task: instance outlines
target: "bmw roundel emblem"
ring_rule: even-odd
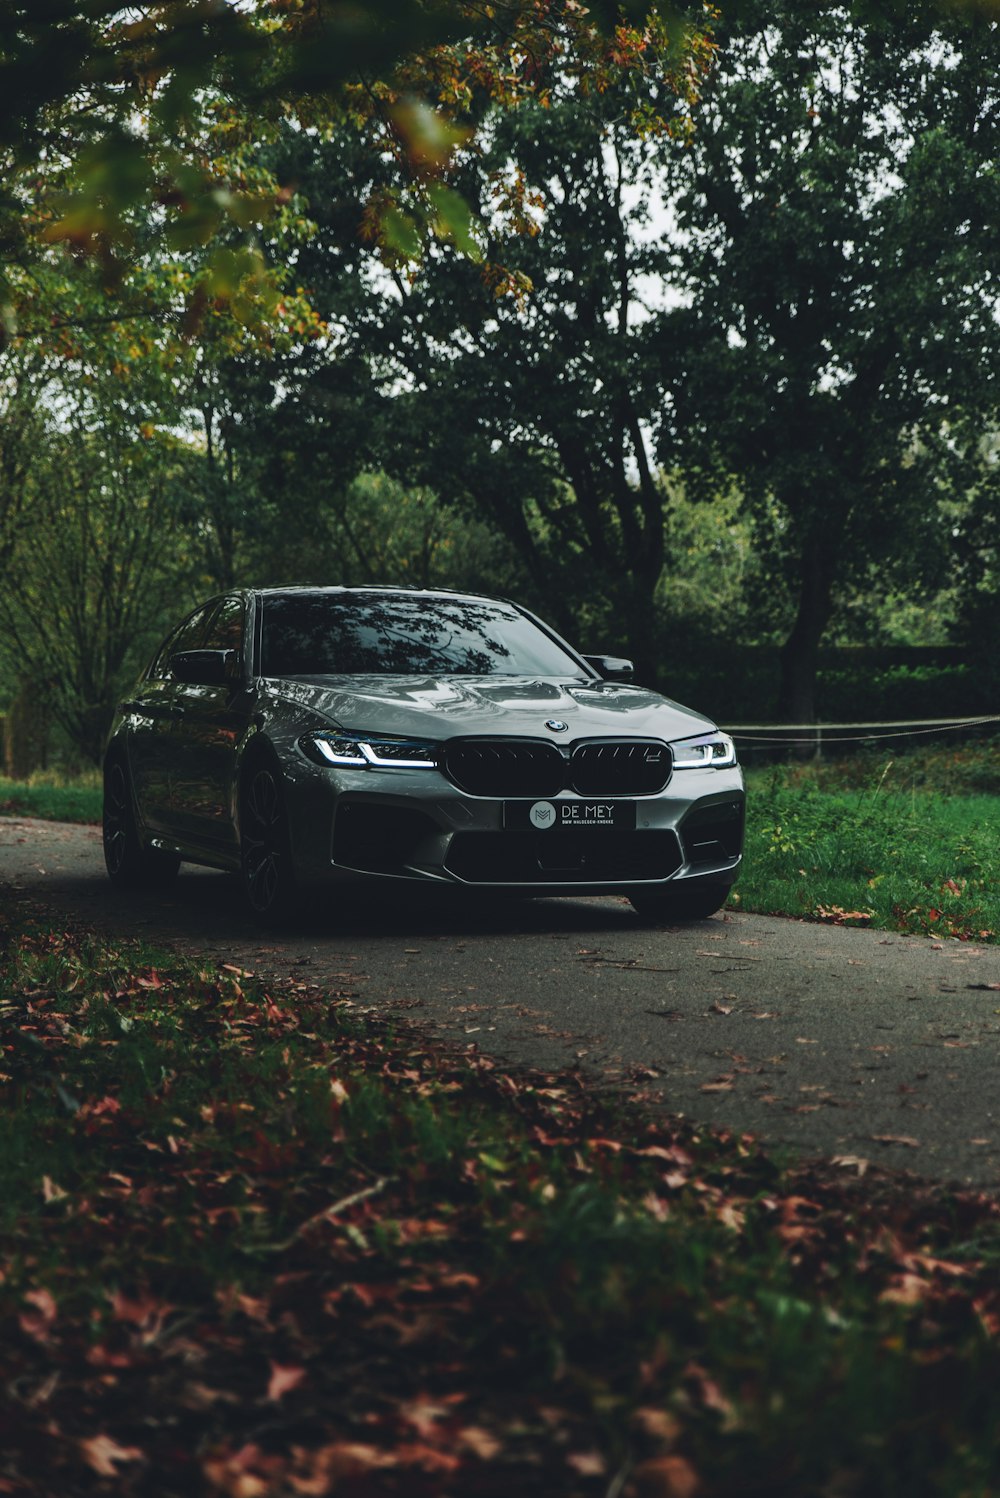
[[[568,724],[560,720],[551,719],[546,721],[546,727],[555,732],[561,732],[568,730]]]

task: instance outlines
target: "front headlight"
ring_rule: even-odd
[[[716,731],[696,738],[673,742],[671,746],[674,770],[701,768],[721,768],[733,766],[737,763],[736,749],[732,739],[724,733]]]
[[[314,762],[321,765],[361,768],[430,769],[439,767],[439,748],[434,742],[377,735],[359,735],[331,731],[309,733],[299,740],[300,749]]]

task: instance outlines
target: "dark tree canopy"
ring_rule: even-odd
[[[302,383],[287,382],[283,421],[293,410],[315,429],[337,413],[317,439],[326,452],[363,416],[370,457],[412,482],[428,484],[448,503],[486,518],[518,552],[539,601],[568,626],[577,599],[590,595],[595,618],[614,619],[615,637],[625,637],[650,668],[653,597],[664,562],[664,496],[653,454],[661,407],[658,355],[645,296],[664,275],[664,247],[642,237],[642,198],[655,177],[656,141],[638,136],[627,117],[627,99],[608,91],[598,97],[563,97],[544,107],[530,101],[497,117],[479,151],[466,162],[457,182],[482,219],[486,265],[504,264],[508,281],[499,288],[482,267],[442,246],[412,275],[391,264],[379,277],[337,242],[340,205],[371,188],[358,170],[370,156],[351,154],[349,137],[323,144],[292,139],[287,148],[300,155],[300,180],[332,206],[315,239],[302,250],[301,271],[339,336],[336,361],[317,348],[297,366]],[[297,473],[316,455],[312,443],[289,459]],[[361,377],[355,402],[343,380],[351,368]]]
[[[452,237],[471,253],[476,247],[470,208],[447,181],[455,158],[487,111],[566,87],[598,91],[623,74],[635,83],[634,115],[650,116],[649,89],[666,81],[671,91],[691,93],[700,62],[710,51],[702,17],[693,22],[645,3],[580,5],[576,0],[492,0],[383,0],[375,7],[347,0],[169,0],[127,9],[108,0],[0,0],[0,334],[17,332],[19,308],[32,297],[24,277],[47,245],[61,246],[99,266],[104,285],[120,299],[128,273],[156,244],[200,258],[209,266],[195,313],[211,298],[235,299],[241,286],[266,272],[257,250],[259,231],[295,190],[253,170],[253,151],[289,119],[322,134],[339,122],[359,131],[392,169],[352,233],[361,229],[400,258],[414,257],[428,233]]]
[[[155,442],[171,503],[147,514],[175,516],[189,548],[179,575],[228,585],[252,559],[348,556],[353,577],[377,581],[393,547],[376,543],[403,485],[421,485],[407,523],[425,538],[430,509],[491,533],[514,587],[592,647],[627,648],[651,677],[692,646],[682,602],[670,613],[672,507],[737,491],[755,538],[756,637],[783,640],[782,709],[790,720],[811,720],[818,645],[845,602],[936,581],[957,531],[980,618],[995,593],[996,462],[983,431],[997,431],[996,245],[999,27],[987,8],[737,1],[720,17],[678,17],[647,5],[582,7],[573,0],[391,0],[369,7],[329,0],[177,0],[125,10],[100,0],[0,0],[0,406],[0,562],[43,510],[38,430],[59,458],[58,403],[75,412],[94,381],[139,489],[154,491],[141,445]],[[99,447],[87,446],[91,462],[58,488],[66,512],[92,504]],[[942,527],[941,495],[975,490],[960,525]],[[36,586],[20,600],[18,628],[41,594]],[[700,618],[714,619],[710,579]]]
[[[388,259],[388,277],[344,277],[348,262],[335,226],[355,192],[379,192],[373,154],[339,136],[326,143],[300,143],[299,178],[334,207],[303,255],[303,272],[341,331],[337,360],[303,381],[299,398],[314,412],[340,371],[372,369],[378,391],[341,410],[364,410],[372,456],[488,518],[512,542],[549,607],[607,620],[644,664],[649,664],[670,560],[665,541],[666,474],[684,473],[689,494],[738,485],[765,561],[757,627],[784,640],[782,710],[791,719],[811,720],[818,647],[836,606],[860,586],[874,595],[936,579],[945,550],[938,501],[943,485],[960,481],[968,431],[994,399],[997,339],[992,236],[997,217],[997,26],[983,19],[913,11],[894,23],[837,7],[741,5],[718,29],[719,52],[693,126],[680,140],[634,131],[626,86],[525,101],[494,119],[454,180],[485,224],[484,258],[509,272],[504,288],[444,246],[412,272]]]
[[[969,416],[994,405],[998,342],[995,260],[1000,184],[996,169],[1000,128],[1000,31],[993,21],[914,12],[890,26],[860,21],[844,11],[742,3],[733,22],[719,27],[720,63],[707,88],[692,147],[669,162],[678,227],[675,273],[687,305],[664,324],[662,350],[674,391],[675,430],[689,468],[714,460],[739,483],[770,559],[774,622],[786,631],[781,709],[791,721],[812,719],[817,649],[839,595],[859,579],[877,591],[896,573],[918,579],[943,551],[936,491],[961,453]]]

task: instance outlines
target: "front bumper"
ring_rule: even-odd
[[[652,796],[612,796],[604,799],[635,805],[635,829],[510,830],[504,826],[505,799],[468,795],[436,771],[324,769],[305,764],[285,783],[293,851],[299,878],[315,884],[343,881],[412,881],[526,893],[609,893],[708,876],[723,884],[735,881],[742,856],[745,792],[740,768],[676,771],[664,791]],[[602,799],[566,791],[551,800],[590,802]]]

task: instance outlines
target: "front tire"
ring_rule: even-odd
[[[177,875],[180,863],[179,855],[142,845],[137,825],[130,781],[124,760],[117,754],[105,767],[102,825],[102,837],[106,867],[110,879],[115,886],[127,890],[161,888],[170,884]]]
[[[714,880],[700,878],[681,881],[666,888],[654,890],[635,890],[628,896],[638,916],[653,924],[668,924],[692,920],[707,919],[723,907],[729,895],[731,886]]]
[[[240,799],[241,882],[246,902],[252,915],[264,924],[285,924],[299,904],[299,890],[293,867],[291,840],[279,773],[274,767],[262,761],[250,767],[243,782]]]

